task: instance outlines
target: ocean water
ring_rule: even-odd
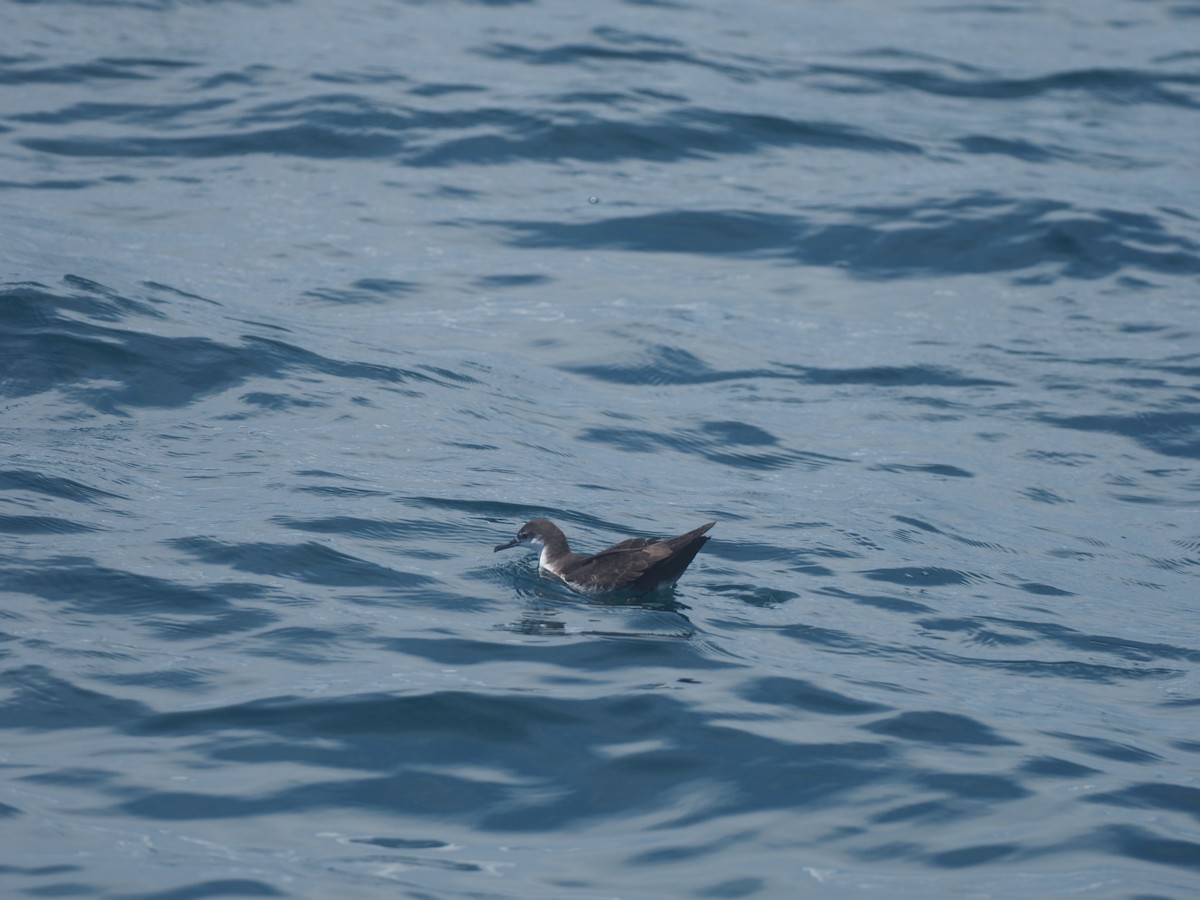
[[[1186,897],[1200,892],[1200,2],[974,3],[896,0],[596,3],[444,0],[0,2],[0,893],[7,897],[201,898]],[[712,538],[674,591],[638,600],[579,597],[538,571],[531,553],[491,549],[539,514],[558,520],[581,552],[633,535],[673,535],[715,518]]]

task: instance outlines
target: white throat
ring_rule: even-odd
[[[530,542],[531,546],[540,550],[539,563],[539,567],[545,569],[555,575],[559,574],[556,568],[550,564],[549,549],[540,539],[534,538]]]

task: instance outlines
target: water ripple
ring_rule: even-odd
[[[265,785],[253,795],[154,789],[118,804],[121,810],[155,820],[227,818],[297,809],[358,808],[421,816],[469,816],[484,831],[541,831],[549,824],[561,828],[612,815],[662,814],[679,824],[719,810],[723,814],[800,805],[820,807],[885,775],[890,753],[878,744],[796,745],[704,723],[676,700],[651,695],[568,701],[544,697],[497,696],[444,692],[409,696],[362,695],[332,704],[285,698],[208,710],[140,718],[132,731],[146,738],[196,736],[210,745],[209,758],[275,765],[285,762],[375,774],[327,777],[302,788]],[[475,743],[488,741],[492,774],[476,770]],[[697,801],[691,812],[672,812],[674,799],[688,789]],[[577,739],[599,727],[607,736],[607,748]],[[645,744],[646,734],[672,735]]]
[[[655,3],[535,5],[519,0],[195,3],[54,0],[0,4],[0,79],[6,282],[0,283],[0,721],[8,893],[24,896],[645,896],[662,884],[679,896],[930,896],[1189,895],[1197,876],[1199,645],[1190,629],[1200,568],[1197,314],[1200,238],[1193,156],[1200,88],[1189,4],[906,4]],[[642,597],[579,597],[525,555],[490,549],[539,514],[559,520],[584,551],[717,518],[720,532],[674,590]]]
[[[1122,105],[1157,104],[1186,109],[1200,109],[1200,78],[1191,72],[1169,72],[1116,68],[1093,68],[1066,70],[1043,76],[1026,78],[1004,78],[986,77],[979,70],[954,73],[932,71],[929,67],[893,69],[821,65],[813,68],[816,73],[836,75],[869,86],[881,93],[894,93],[897,88],[947,97],[994,101],[1015,101],[1057,94],[1081,95],[1098,102]]]
[[[1165,222],[1148,215],[1115,209],[1077,209],[1059,200],[1013,200],[988,193],[950,200],[931,198],[919,204],[854,209],[851,222],[828,224],[797,215],[736,210],[675,211],[606,218],[591,222],[536,220],[498,220],[480,223],[502,228],[513,247],[532,249],[577,248],[625,250],[639,252],[763,256],[788,260],[801,265],[839,266],[864,277],[917,277],[934,272],[968,274],[1018,272],[1053,265],[1060,277],[1095,280],[1128,269],[1176,275],[1200,274],[1200,243],[1169,230]]]

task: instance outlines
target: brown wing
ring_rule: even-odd
[[[662,583],[675,581],[687,567],[708,538],[703,536],[715,523],[709,523],[685,534],[666,540],[655,538],[634,538],[623,541],[583,561],[569,572],[569,579],[581,587],[605,587],[615,583],[636,590],[650,590]]]
[[[668,553],[654,560],[634,585],[635,590],[651,590],[661,585],[674,584],[690,564],[698,552],[710,539],[704,535],[716,522],[710,522],[694,530],[663,542],[660,546],[669,547]]]
[[[629,586],[641,578],[652,565],[669,555],[670,549],[659,540],[629,539],[582,561],[567,573],[569,580],[584,589],[595,588],[605,589],[614,584]]]
[[[598,557],[613,551],[636,549],[640,549],[652,544],[660,542],[660,538],[631,538],[620,542],[595,555]]]

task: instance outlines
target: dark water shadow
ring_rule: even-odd
[[[168,545],[206,563],[221,564],[237,571],[294,579],[308,584],[344,587],[370,587],[392,589],[405,589],[432,585],[434,579],[415,573],[401,571],[354,557],[321,543],[309,542],[294,544],[232,542],[197,536],[168,540]]]
[[[136,320],[163,315],[157,308],[77,278],[67,278],[68,292],[33,284],[0,286],[0,359],[21,360],[21,366],[10,366],[3,380],[3,396],[17,398],[57,390],[86,407],[120,416],[129,407],[184,408],[203,398],[229,391],[252,380],[289,381],[299,374],[372,382],[386,389],[410,390],[432,386],[464,388],[477,382],[471,376],[431,366],[403,367],[334,359],[275,338],[247,335],[232,343],[205,336],[163,336],[146,329]],[[115,326],[126,318],[134,320],[128,329]]]
[[[988,192],[948,199],[931,198],[919,204],[854,208],[841,213],[852,218],[844,223],[823,223],[800,215],[732,210],[670,211],[589,221],[498,220],[476,224],[499,227],[511,246],[529,249],[619,250],[655,253],[684,253],[772,258],[807,266],[837,266],[864,278],[917,277],[1015,272],[1052,266],[1060,277],[1083,279],[1103,278],[1129,268],[1173,275],[1200,275],[1200,246],[1193,239],[1172,233],[1159,217],[1115,209],[1076,209],[1065,202],[1047,199],[1012,199]]]
[[[125,728],[143,739],[191,739],[194,751],[211,762],[252,765],[301,764],[333,772],[300,785],[230,793],[145,788],[114,803],[121,813],[161,821],[311,813],[334,808],[438,818],[448,817],[486,831],[542,831],[673,809],[677,797],[692,794],[694,801],[670,817],[678,825],[753,812],[802,808],[821,809],[887,774],[891,753],[876,743],[796,744],[709,723],[679,699],[654,693],[579,700],[527,695],[487,695],[477,692],[442,691],[404,696],[367,694],[326,701],[286,697],[207,710],[143,717]],[[478,765],[501,776],[493,779],[455,774]]]

